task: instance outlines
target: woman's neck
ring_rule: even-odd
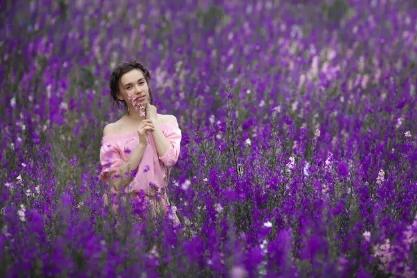
[[[129,112],[125,114],[125,118],[129,121],[134,122],[140,122],[147,117],[141,117],[138,112]]]

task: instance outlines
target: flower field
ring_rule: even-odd
[[[412,0],[230,1],[215,0],[133,1],[65,1],[7,1],[0,10],[0,116],[0,162],[0,277],[373,277],[416,277],[417,271],[417,2]],[[150,68],[152,94],[159,114],[175,114],[182,132],[181,151],[178,163],[171,169],[168,194],[182,225],[174,226],[171,215],[152,221],[139,221],[144,212],[143,202],[119,199],[121,212],[116,214],[104,204],[102,196],[110,188],[97,178],[100,172],[99,153],[104,125],[120,118],[124,111],[112,103],[109,86],[110,73],[119,62],[139,60]]]

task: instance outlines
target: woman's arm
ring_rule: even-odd
[[[135,175],[147,145],[146,135],[142,133],[150,128],[145,122],[139,128],[138,133],[139,139],[139,143],[137,147],[133,149],[129,157],[125,156],[122,150],[115,149],[109,145],[110,149],[106,149],[104,145],[100,155],[100,159],[105,170],[104,170],[102,175],[113,188],[117,191],[121,190],[131,182]],[[113,124],[105,125],[103,132],[103,137],[113,134],[116,130],[113,129]]]
[[[169,141],[162,132],[161,127],[160,128],[161,121],[156,119],[153,120],[153,121],[155,128],[152,134],[155,142],[157,152],[159,156],[163,156],[168,150],[170,146],[170,142]]]
[[[133,150],[127,162],[122,163],[119,169],[119,172],[114,179],[110,179],[109,184],[117,191],[118,191],[126,187],[133,179],[135,175],[143,156],[146,146],[145,144],[139,143],[137,147]]]

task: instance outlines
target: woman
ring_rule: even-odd
[[[166,190],[171,166],[175,165],[180,154],[181,132],[175,116],[158,114],[153,102],[152,94],[149,85],[150,73],[141,63],[135,62],[120,64],[112,73],[110,84],[111,94],[114,101],[123,103],[127,112],[116,122],[108,124],[104,127],[100,156],[100,161],[102,168],[99,178],[111,186],[111,196],[115,197],[118,195],[129,196],[136,198],[144,194],[153,218],[158,214],[166,215],[170,207]],[[175,224],[179,224],[178,218],[174,210],[170,215]],[[109,204],[108,194],[104,194],[105,203]],[[113,208],[117,210],[118,206],[113,204]]]

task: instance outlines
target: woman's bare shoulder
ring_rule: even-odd
[[[176,117],[174,115],[166,114],[158,114],[158,116],[161,122],[166,123],[168,123],[176,121]]]
[[[121,120],[121,119],[118,120],[114,122],[110,123],[109,123],[104,126],[103,132],[103,136],[106,136],[116,134],[120,132]]]
[[[106,136],[114,134],[116,129],[115,124],[116,123],[109,123],[104,126],[103,132],[103,136]]]

